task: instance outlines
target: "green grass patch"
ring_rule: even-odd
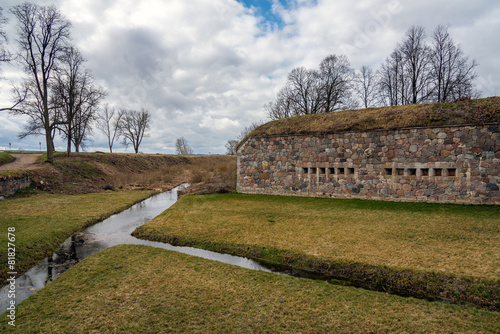
[[[15,160],[15,158],[8,153],[6,152],[0,152],[0,165],[2,165],[11,162]]]
[[[181,245],[187,245],[245,256],[269,263],[321,273],[350,281],[359,286],[422,298],[445,300],[458,303],[467,303],[496,309],[500,307],[500,208],[496,206],[475,206],[417,203],[401,203],[374,201],[233,194],[182,197],[179,202],[152,221],[138,228],[134,233],[138,237]]]
[[[99,193],[80,195],[51,195],[10,198],[0,201],[0,241],[1,249],[7,250],[8,228],[15,227],[16,265],[16,271],[20,274],[25,272],[49,255],[67,238],[86,227],[98,222],[129,207],[134,204],[151,196],[152,191],[129,191],[127,192]],[[0,254],[0,279],[4,280],[7,276],[7,252],[5,251]]]
[[[7,324],[8,318],[3,317],[0,327],[2,333],[13,331],[25,333],[221,333],[342,333],[429,332],[493,333],[498,331],[500,324],[498,313],[474,308],[425,301],[347,287],[332,285],[325,282],[297,278],[250,270],[160,249],[143,246],[121,245],[103,251],[86,259],[61,275],[58,279],[23,302],[17,308],[15,329]]]

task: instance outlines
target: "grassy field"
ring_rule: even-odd
[[[154,220],[138,228],[134,234],[139,237],[181,245],[187,245],[231,253],[298,268],[326,273],[350,280],[357,280],[360,286],[387,291],[433,299],[442,299],[460,303],[470,303],[496,308],[500,307],[500,208],[492,206],[473,206],[329,199],[235,194],[217,194],[213,195],[184,197],[172,207]],[[476,303],[475,298],[489,300]]]
[[[0,253],[0,263],[7,264],[7,246],[8,228],[15,227],[16,267],[18,273],[23,273],[48,256],[67,238],[86,227],[102,220],[129,207],[134,204],[151,196],[152,191],[130,191],[126,192],[103,193],[79,195],[50,195],[10,198],[0,201],[0,249],[5,250]],[[5,264],[0,269],[0,279],[4,280],[8,271]]]
[[[83,261],[64,273],[60,278],[32,296],[17,307],[16,332],[29,333],[286,333],[381,333],[389,332],[478,333],[497,333],[500,325],[498,313],[474,308],[425,301],[347,287],[337,286],[320,281],[309,280],[250,270],[163,250],[144,246],[122,245],[105,250]],[[14,332],[13,328],[7,324],[7,318],[3,318],[0,327],[2,333]]]

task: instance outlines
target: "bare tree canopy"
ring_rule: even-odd
[[[110,108],[107,103],[98,117],[97,121],[97,125],[100,130],[104,133],[108,140],[108,145],[111,153],[113,152],[112,149],[115,142],[121,135],[120,130],[120,124],[125,110],[121,109],[116,112],[115,108]]]
[[[351,84],[353,79],[354,72],[347,57],[343,55],[330,55],[322,60],[319,66],[319,70],[316,72],[318,77],[319,103],[319,112],[332,112],[340,110],[352,109],[356,107],[356,104],[352,98]]]
[[[74,47],[69,47],[65,53],[57,72],[55,76],[55,82],[52,87],[54,107],[60,111],[56,113],[62,117],[61,121],[62,125],[58,128],[63,132],[67,142],[67,153],[69,157],[71,150],[71,144],[74,144],[76,153],[83,146],[85,141],[91,133],[91,123],[97,119],[97,109],[101,101],[106,95],[105,91],[101,88],[95,87],[90,71],[83,67],[84,59],[78,50]]]
[[[432,45],[425,44],[425,31],[423,27],[413,26],[407,31],[404,39],[382,65],[378,73],[379,94],[384,104],[392,105],[450,101],[466,97],[476,97],[480,94],[475,91],[473,82],[476,77],[475,69],[478,65],[475,60],[469,61],[468,57],[464,56],[460,46],[455,44],[449,34],[447,28],[439,25],[434,32]]]
[[[239,142],[240,141],[235,139],[233,140],[228,140],[228,141],[225,146],[226,148],[226,154],[231,155],[235,155],[236,153],[236,147],[238,146]]]
[[[475,69],[478,65],[475,60],[470,61],[462,52],[460,45],[455,44],[446,27],[439,25],[434,32],[430,61],[432,68],[432,79],[434,88],[433,99],[437,102],[444,102],[458,99],[464,96],[473,96],[478,95],[474,90],[472,83],[476,76]]]
[[[422,26],[412,26],[407,30],[405,39],[402,43],[398,45],[398,49],[402,57],[404,68],[408,75],[410,87],[409,87],[411,95],[407,98],[411,104],[421,103],[427,101],[431,93],[430,92],[428,83],[430,79],[429,71],[430,61],[429,63],[430,48],[423,42],[426,37],[425,30]]]
[[[22,86],[16,89],[16,104],[21,107],[12,112],[27,115],[33,121],[40,124],[46,139],[47,153],[47,162],[53,162],[53,132],[57,125],[59,118],[55,114],[55,110],[50,104],[50,89],[53,79],[53,72],[64,54],[70,38],[70,22],[64,18],[55,6],[41,6],[31,3],[23,3],[10,9],[18,21],[18,39],[20,48],[19,57],[23,63],[25,71],[29,77]]]
[[[313,114],[324,112],[331,112],[335,111],[355,108],[356,104],[352,96],[352,89],[351,85],[354,73],[346,56],[331,55],[323,59],[319,66],[319,70],[309,70],[303,67],[299,67],[292,70],[288,75],[286,85],[279,91],[276,100],[265,105],[268,115],[272,119],[277,119],[300,115]]]
[[[371,107],[376,104],[377,96],[377,89],[376,76],[374,71],[368,66],[362,66],[360,71],[355,75],[354,80],[354,88],[364,107],[365,108]]]
[[[296,115],[292,99],[291,98],[292,92],[290,88],[286,84],[278,93],[275,101],[270,102],[264,106],[270,119],[278,119],[291,117]]]
[[[290,86],[289,91],[291,94],[288,98],[290,99],[294,108],[294,113],[298,115],[313,114],[318,113],[320,105],[319,96],[319,88],[317,82],[318,77],[315,71],[306,69],[305,67],[300,67],[292,70],[289,74],[287,80],[287,84]]]
[[[7,41],[7,36],[4,30],[4,26],[7,22],[7,18],[3,15],[3,9],[4,8],[0,7],[0,62],[8,62],[12,60],[12,55],[11,53],[7,51],[5,44]]]
[[[192,149],[189,145],[187,141],[184,137],[181,137],[176,139],[176,144],[175,142],[176,150],[177,154],[182,155],[189,155],[193,154],[193,150]]]
[[[139,147],[144,137],[146,132],[149,128],[151,116],[148,110],[142,109],[141,111],[129,110],[124,110],[120,122],[120,132],[123,139],[123,144],[127,146],[128,144],[132,144],[134,148],[135,153],[138,153]]]

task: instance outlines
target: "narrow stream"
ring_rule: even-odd
[[[190,247],[179,247],[168,244],[138,239],[130,235],[136,228],[151,220],[174,204],[177,200],[177,193],[183,185],[170,191],[156,195],[123,211],[68,238],[51,257],[45,259],[20,277],[16,278],[16,305],[58,277],[62,273],[80,261],[104,249],[121,244],[132,244],[153,246],[238,266],[254,270],[271,271],[254,261],[246,258],[213,252]],[[8,298],[9,284],[0,290],[0,315],[7,310],[9,300]]]

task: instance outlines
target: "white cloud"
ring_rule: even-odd
[[[238,121],[232,120],[226,117],[222,118],[213,118],[209,116],[208,116],[203,117],[203,118],[199,124],[200,128],[204,128],[213,129],[218,131],[222,131],[227,129],[236,128],[236,129],[240,127],[241,125]]]

